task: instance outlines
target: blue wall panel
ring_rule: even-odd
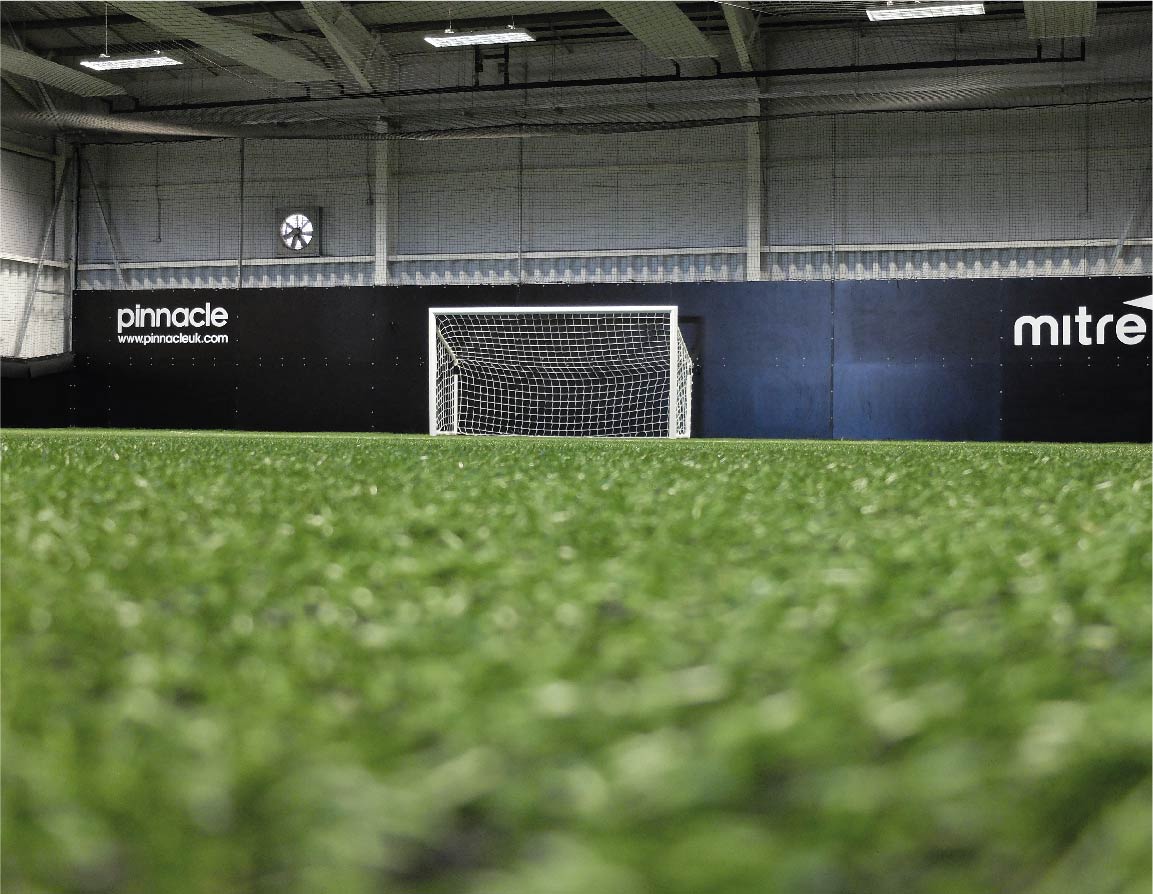
[[[993,440],[1000,437],[1000,338],[1006,287],[1004,281],[907,282],[838,282],[832,317],[834,332],[834,436],[840,438],[875,438],[957,440]]]
[[[834,437],[852,439],[996,440],[1000,438],[999,364],[913,363],[838,363],[834,366]]]

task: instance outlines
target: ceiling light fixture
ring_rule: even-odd
[[[524,28],[509,26],[505,28],[495,28],[472,30],[455,31],[450,27],[444,31],[425,35],[423,40],[436,47],[450,47],[535,42],[535,37]]]
[[[154,55],[129,57],[112,57],[102,53],[98,59],[81,60],[79,64],[84,67],[101,71],[109,70],[149,68],[182,65],[181,61],[155,51]]]
[[[883,7],[867,9],[867,15],[870,21],[900,20],[971,15],[983,15],[985,11],[983,2],[970,3],[920,3],[905,5],[888,5]]]

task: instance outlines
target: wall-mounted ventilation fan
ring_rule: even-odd
[[[277,255],[283,257],[315,256],[320,255],[319,208],[297,208],[280,209],[278,213],[277,236]]]
[[[281,238],[286,247],[294,251],[303,250],[312,240],[314,233],[314,226],[310,218],[301,213],[294,213],[287,216],[282,222],[280,228]]]

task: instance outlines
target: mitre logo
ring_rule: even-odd
[[[1075,344],[1085,346],[1106,344],[1113,338],[1125,345],[1138,345],[1147,337],[1148,326],[1145,317],[1134,313],[1129,313],[1118,316],[1107,314],[1094,318],[1084,306],[1079,306],[1076,314],[1057,317],[1050,315],[1022,315],[1015,320],[1013,331],[1013,342],[1016,347],[1027,343],[1034,346],[1045,344],[1053,346],[1070,346]],[[1125,301],[1124,304],[1153,311],[1153,295]]]

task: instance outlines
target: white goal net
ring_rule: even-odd
[[[676,307],[521,307],[433,308],[429,320],[429,408],[431,433],[560,436],[637,437],[689,437],[691,422],[692,363],[679,329]]]

